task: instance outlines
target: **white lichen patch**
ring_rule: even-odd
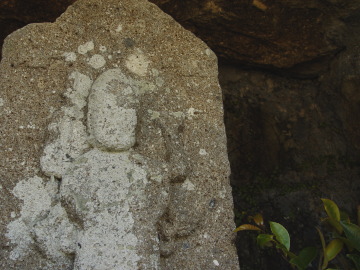
[[[135,143],[135,129],[137,121],[136,110],[116,106],[116,102],[111,99],[111,94],[106,96],[110,99],[105,99],[100,96],[94,97],[94,94],[91,99],[96,100],[92,103],[89,103],[89,119],[88,126],[91,131],[91,135],[95,140],[96,146],[101,148],[117,150],[126,150],[132,147]],[[106,107],[98,107],[99,104],[102,105],[106,105]],[[94,103],[98,100],[100,103]]]
[[[219,191],[219,197],[223,199],[225,198],[228,192],[224,186],[222,189],[222,190]]]
[[[90,51],[94,49],[94,45],[93,41],[90,41],[78,46],[78,53],[81,54],[85,54]]]
[[[18,219],[14,221],[10,223],[9,223],[7,227],[8,231],[6,235],[7,238],[10,239],[11,243],[16,245],[13,249],[10,254],[10,258],[11,260],[15,260],[20,259],[25,256],[30,252],[30,246],[34,243],[34,239],[32,238],[29,230],[26,224],[22,219]]]
[[[208,57],[209,56],[213,53],[208,47],[205,51],[205,53]]]
[[[118,24],[117,29],[116,27],[115,32],[117,32],[117,33],[121,32],[123,28],[122,24]]]
[[[192,117],[193,116],[194,116],[198,113],[203,112],[200,110],[198,110],[194,108],[189,108],[187,112],[188,116]]]
[[[19,199],[23,201],[23,205],[22,209],[20,213],[21,219],[26,223],[34,223],[38,217],[45,216],[50,208],[52,199],[51,196],[46,188],[42,178],[35,176],[35,177],[25,180],[18,182],[13,191],[13,194]]]
[[[70,62],[75,62],[77,59],[76,53],[72,52],[67,52],[63,53],[64,58],[65,56],[65,61]]]
[[[20,181],[15,187],[13,191],[14,195],[23,201],[19,218],[8,224],[8,231],[6,235],[16,247],[11,252],[9,257],[13,260],[20,259],[28,254],[31,246],[36,243],[41,250],[60,265],[66,265],[70,266],[72,263],[70,258],[66,254],[74,253],[76,229],[69,221],[65,211],[60,204],[52,206],[57,196],[57,184],[53,178],[46,183],[39,177],[35,176],[26,180]]]
[[[77,244],[77,237],[78,231],[76,227],[68,220],[67,214],[64,208],[59,203],[50,209],[48,216],[44,219],[36,223],[36,225],[32,229],[34,235],[35,235],[37,243],[43,252],[47,254],[51,258],[56,261],[60,264],[72,265],[72,260],[65,254],[74,254]]]
[[[1,108],[4,104],[5,103],[3,98],[0,98],[0,106]]]
[[[152,69],[151,70],[151,74],[156,77],[159,75],[159,70],[154,68]]]
[[[174,112],[170,112],[170,116],[171,115],[177,118],[184,118],[185,116],[186,115],[182,112],[180,111],[176,111]]]
[[[155,181],[159,183],[162,183],[163,179],[163,176],[161,175],[153,175],[149,177],[151,178],[150,179],[153,181]]]
[[[126,62],[125,61],[126,66],[129,70],[137,75],[141,76],[145,76],[146,75],[148,71],[148,67],[150,63],[150,61],[148,61],[146,57],[142,52],[143,51],[139,50],[137,52],[128,56]]]
[[[150,116],[150,120],[152,120],[156,119],[160,117],[160,112],[151,110],[148,110],[148,112]]]
[[[156,81],[156,85],[160,87],[164,85],[164,81],[161,77],[157,77],[155,81]]]
[[[129,158],[129,152],[111,153],[102,151],[98,149],[93,149],[86,153],[73,163],[71,167],[63,177],[61,189],[61,195],[63,199],[75,204],[75,208],[78,215],[84,218],[84,227],[91,226],[93,221],[93,214],[111,209],[115,210],[119,209],[123,209],[123,211],[128,212],[129,195],[129,189],[132,184],[140,184],[141,189],[145,189],[146,179],[146,172],[140,167],[135,165]]]
[[[132,227],[124,226],[124,213],[116,213],[115,215],[104,212],[98,215],[99,223],[95,226],[90,227],[82,232],[79,236],[78,241],[82,248],[78,250],[75,262],[74,269],[94,269],[98,270],[119,269],[129,270],[133,269],[137,269],[137,263],[140,258],[137,254],[136,247],[138,240],[134,234],[127,232]]]
[[[106,64],[106,60],[105,59],[102,55],[96,54],[92,56],[89,60],[88,64],[95,69],[98,69],[102,67]]]
[[[31,129],[36,129],[37,127],[33,124],[30,122],[26,127],[26,128]]]
[[[191,191],[195,190],[195,185],[188,179],[186,179],[182,185],[182,189],[183,188],[187,190]]]
[[[199,154],[203,156],[208,154],[205,149],[200,149],[199,152]]]
[[[103,45],[99,47],[100,52],[101,52],[105,53],[107,50],[106,46],[103,46]]]
[[[56,123],[57,132],[59,135],[57,139],[45,147],[43,155],[40,160],[41,168],[44,173],[49,176],[53,176],[60,177],[65,173],[71,161],[75,158],[82,154],[88,147],[86,136],[87,138],[86,128],[80,120],[74,120],[70,117],[64,116],[57,125]]]
[[[89,90],[90,90],[92,84],[92,80],[88,76],[76,71],[73,71],[69,77],[69,79],[73,80],[73,88],[65,94],[71,101],[74,105],[80,109],[82,109],[86,104],[86,100],[89,94]]]
[[[134,201],[145,201],[144,192],[147,181],[147,175],[145,170],[134,163],[129,158],[129,152],[113,153],[104,152],[97,149],[93,149],[85,154],[76,161],[64,176],[61,189],[61,197],[70,204],[74,204],[75,214],[81,218],[84,224],[84,229],[79,235],[77,241],[82,247],[78,249],[75,264],[75,269],[116,269],[121,264],[125,269],[136,269],[139,258],[137,247],[138,240],[133,231],[134,220],[128,206]],[[132,186],[136,187],[136,196],[130,192]]]
[[[52,199],[47,190],[43,181],[40,177],[36,176],[27,180],[20,181],[13,190],[13,194],[19,199],[23,201],[23,205],[20,214],[19,218],[8,224],[8,231],[6,235],[16,247],[11,251],[10,258],[15,260],[28,254],[29,246],[35,241],[31,235],[31,227],[35,224],[37,220],[46,216],[51,207]]]
[[[155,85],[151,82],[143,80],[139,80],[141,81],[136,81],[135,84],[137,85],[136,92],[136,93],[140,95],[155,91],[157,89]]]
[[[60,121],[49,126],[49,129],[58,134],[57,139],[47,145],[44,150],[44,153],[40,160],[42,170],[46,175],[51,176],[61,177],[67,169],[71,161],[83,153],[88,148],[86,127],[82,121],[84,114],[82,110],[87,105],[87,97],[93,81],[87,76],[75,71],[70,75],[69,79],[73,80],[73,88],[70,88],[65,94],[70,100],[73,105],[68,107],[63,108],[64,115]]]
[[[121,150],[126,150],[132,147],[135,143],[135,128],[137,121],[136,110],[132,108],[126,108],[132,103],[133,97],[132,98],[133,92],[127,83],[128,79],[123,75],[120,69],[113,69],[107,71],[100,75],[94,83],[89,97],[88,110],[88,130],[90,133],[90,140],[92,144],[104,149]],[[119,96],[124,106],[119,106],[117,100]]]

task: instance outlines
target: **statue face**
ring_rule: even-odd
[[[136,110],[133,107],[135,95],[131,87],[128,83],[128,79],[123,75],[120,69],[111,69],[101,74],[97,79],[92,86],[88,104],[88,130],[90,134],[90,143],[101,149],[106,149],[116,151],[122,151],[130,149],[135,143],[135,130],[137,122]]]

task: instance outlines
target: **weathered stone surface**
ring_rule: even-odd
[[[229,170],[223,121],[221,92],[218,84],[216,56],[207,46],[152,4],[145,1],[109,1],[81,0],[72,5],[55,23],[29,25],[13,33],[5,42],[0,70],[0,92],[1,136],[0,185],[1,205],[1,269],[239,269],[233,241],[233,221],[231,191],[228,181]]]

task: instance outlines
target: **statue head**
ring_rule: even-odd
[[[88,131],[90,135],[90,142],[93,146],[115,151],[124,151],[130,149],[135,143],[135,130],[137,122],[136,109],[134,108],[135,98],[135,94],[128,78],[122,73],[120,69],[110,69],[101,74],[92,85],[88,103],[88,115],[87,119]]]

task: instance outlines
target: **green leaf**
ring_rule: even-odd
[[[325,210],[329,218],[333,219],[337,221],[340,221],[340,212],[338,207],[335,202],[331,201],[333,200],[325,199],[321,199],[324,205]]]
[[[242,231],[247,230],[253,230],[258,231],[262,230],[258,227],[254,225],[248,224],[243,224],[241,225],[234,230],[234,232]]]
[[[354,247],[350,240],[349,240],[345,237],[338,237],[338,239],[339,239],[344,242],[344,243],[349,251],[352,252],[354,249]]]
[[[324,219],[323,218],[323,222],[324,222],[331,226],[334,230],[339,236],[342,235],[343,231],[343,229],[339,221],[336,220],[332,218],[328,217]]]
[[[313,247],[306,247],[299,252],[299,255],[294,258],[293,257],[290,261],[290,263],[294,265],[300,270],[305,270],[308,265],[315,259],[318,253],[318,252],[317,248]]]
[[[350,222],[350,218],[348,214],[345,212],[340,210],[340,220]]]
[[[346,236],[353,246],[354,248],[360,252],[360,227],[355,224],[343,221],[340,222],[344,230]]]
[[[288,252],[290,249],[290,237],[288,232],[281,224],[274,222],[269,222],[272,233],[274,234],[277,241],[283,245],[286,249]]]
[[[360,270],[360,256],[356,254],[347,254],[346,256],[353,261],[357,270]]]
[[[325,250],[324,255],[326,258],[328,262],[334,259],[342,249],[344,244],[340,239],[334,239],[326,246]]]
[[[321,199],[323,203],[324,207],[325,210],[328,216],[327,222],[341,235],[343,232],[343,230],[339,222],[341,218],[341,213],[336,203],[331,200],[327,199]]]
[[[325,245],[326,247],[325,243],[324,236],[322,232],[319,227],[316,227],[317,232],[318,231],[322,246],[323,250],[324,252],[325,250]]]
[[[266,246],[270,246],[271,242],[271,241],[275,241],[273,239],[274,236],[273,235],[265,234],[259,234],[257,237],[257,244],[262,248]]]
[[[324,236],[321,230],[317,227],[316,226],[317,231],[318,231],[322,246],[323,252],[323,254],[325,254],[326,243],[325,242]],[[324,255],[323,260],[322,266],[321,269],[326,269],[327,265],[328,265],[328,261],[325,255]]]
[[[288,250],[287,249],[285,246],[277,241],[274,241],[275,243],[276,248],[281,250],[283,253],[285,257],[289,257],[291,259],[296,257],[296,255]]]

